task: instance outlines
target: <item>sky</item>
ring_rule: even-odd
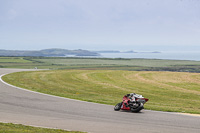
[[[76,49],[99,50],[141,50],[145,51],[152,50],[200,50],[200,0],[0,0],[0,49],[15,50],[36,50],[52,48]]]

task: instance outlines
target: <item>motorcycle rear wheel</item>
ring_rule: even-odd
[[[139,112],[144,108],[143,103],[140,103],[138,107],[136,108],[130,108],[131,111],[135,113],[138,113]]]

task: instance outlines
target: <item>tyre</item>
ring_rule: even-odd
[[[119,111],[121,109],[122,103],[120,103],[116,104],[116,106],[114,108],[115,111]]]
[[[135,113],[137,113],[141,111],[144,107],[143,108],[143,103],[139,103],[139,106],[136,108],[131,108],[130,110]]]

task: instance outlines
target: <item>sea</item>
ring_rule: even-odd
[[[151,52],[146,52],[130,53],[99,53],[102,55],[98,57],[109,58],[137,58],[154,59],[162,59],[179,60],[191,60],[200,61],[200,51],[166,51],[157,53]]]
[[[92,58],[132,58],[150,59],[159,59],[176,60],[185,60],[200,61],[200,51],[170,51],[154,52],[150,52],[146,51],[148,52],[144,52],[128,53],[122,53],[124,52],[116,53],[98,53],[101,55],[97,56],[81,56],[67,55],[64,57],[78,57],[83,58],[81,57]]]
[[[178,60],[187,60],[200,61],[200,51],[164,51],[156,53],[152,52],[145,52],[129,53],[100,53],[100,56],[97,57],[101,58],[137,58],[154,59],[161,59]]]

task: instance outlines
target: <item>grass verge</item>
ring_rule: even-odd
[[[74,131],[67,131],[59,129],[53,129],[43,128],[37,127],[27,126],[19,124],[5,123],[0,123],[0,133],[82,133],[84,132]]]
[[[141,71],[130,71],[108,70],[54,70],[50,71],[21,72],[10,74],[3,76],[3,80],[9,83],[19,87],[24,88],[31,90],[58,96],[82,100],[86,101],[114,105],[122,100],[123,95],[134,92],[141,94],[150,100],[146,103],[145,107],[146,109],[162,111],[179,112],[193,113],[200,114],[200,74],[196,73],[176,72],[163,72]]]

